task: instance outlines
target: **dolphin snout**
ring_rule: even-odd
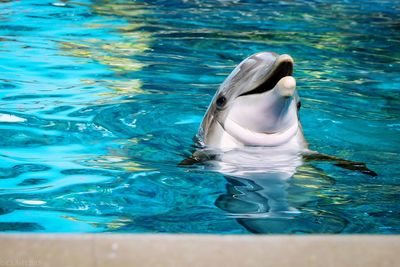
[[[280,95],[286,98],[293,96],[294,93],[296,88],[296,80],[291,76],[287,76],[283,78],[277,83],[277,88],[276,88]]]

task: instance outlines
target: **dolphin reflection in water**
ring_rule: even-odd
[[[181,165],[203,164],[225,176],[228,182],[228,193],[217,198],[216,205],[237,219],[247,229],[253,232],[263,233],[270,232],[283,232],[282,227],[293,227],[287,219],[301,212],[290,206],[287,197],[288,181],[305,161],[315,160],[320,161],[329,161],[337,166],[354,171],[358,171],[376,177],[376,173],[368,169],[364,163],[354,162],[318,153],[308,149],[308,145],[303,135],[302,128],[299,118],[299,111],[301,104],[299,96],[296,90],[296,81],[292,75],[294,62],[291,56],[267,52],[261,52],[248,57],[237,66],[218,89],[203,119],[196,138],[198,149],[188,158],[181,162]],[[307,222],[302,222],[306,228]],[[267,220],[272,218],[276,220]]]

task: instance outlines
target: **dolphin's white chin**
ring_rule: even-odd
[[[294,78],[290,76],[283,77],[285,78],[280,79],[273,89],[259,94],[251,94],[238,97],[233,100],[227,113],[228,114],[226,120],[229,119],[242,127],[252,132],[261,134],[266,133],[270,134],[284,132],[293,126],[298,124],[295,95],[295,86],[296,84]],[[226,124],[222,120],[221,123]]]
[[[228,118],[224,123],[223,127],[227,133],[239,142],[245,146],[260,146],[273,147],[280,146],[284,144],[289,143],[292,139],[296,137],[299,129],[299,126],[297,122],[291,126],[286,130],[275,133],[262,133],[253,131],[243,127],[234,121]]]

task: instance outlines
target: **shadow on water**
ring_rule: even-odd
[[[273,148],[262,148],[250,147],[243,149],[237,149],[216,154],[209,160],[202,163],[207,169],[223,174],[226,180],[226,191],[216,199],[215,205],[226,212],[227,217],[236,219],[238,223],[250,232],[263,234],[270,233],[340,233],[345,229],[348,223],[346,218],[338,213],[334,214],[324,210],[322,206],[331,203],[330,197],[324,195],[323,190],[332,190],[335,186],[336,181],[319,168],[310,164],[303,162],[302,155],[289,151],[284,151]],[[314,210],[318,206],[318,211]]]
[[[309,233],[340,233],[345,229],[348,223],[346,219],[334,214],[320,210],[317,212],[313,212],[306,207],[312,203],[306,196],[317,192],[319,188],[297,188],[296,193],[292,185],[295,181],[288,181],[277,178],[283,174],[278,172],[269,173],[267,172],[256,178],[251,175],[246,179],[234,177],[227,177],[227,193],[219,197],[216,201],[216,205],[220,208],[228,212],[229,217],[236,218],[238,222],[250,232],[260,234],[275,233],[286,233],[290,234]],[[295,198],[294,193],[302,195],[301,199],[294,203],[298,208],[290,205],[291,199]],[[328,182],[323,181],[321,187]],[[314,175],[313,179],[317,179]]]

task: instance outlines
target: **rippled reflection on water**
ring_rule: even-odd
[[[183,232],[246,233],[259,230],[270,233],[400,233],[399,195],[400,67],[400,5],[395,1],[364,1],[357,3],[342,1],[238,1],[0,1],[0,231],[88,232],[109,231],[134,232]],[[253,206],[229,200],[240,192],[250,192],[253,186],[241,181],[226,179],[222,175],[203,168],[178,168],[177,163],[190,154],[192,139],[215,89],[237,63],[250,54],[265,50],[291,54],[297,63],[295,70],[303,106],[301,114],[306,136],[313,149],[352,160],[365,162],[380,175],[374,178],[343,170],[327,163],[309,163],[299,168],[295,176],[284,185],[288,203],[300,212],[289,218],[256,218],[244,223],[247,217],[230,214],[227,204],[249,211]]]

